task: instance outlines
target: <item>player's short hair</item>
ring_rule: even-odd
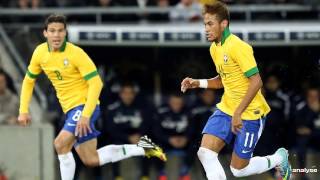
[[[217,17],[220,23],[221,22],[224,20],[230,21],[230,16],[229,11],[225,3],[218,1],[213,2],[215,3],[209,4],[205,4],[203,8],[203,15],[207,13],[212,15],[216,14]]]
[[[66,29],[66,17],[64,15],[56,14],[50,14],[52,15],[48,16],[46,20],[45,19],[44,29],[47,30],[49,24],[52,23],[61,23],[63,24],[65,29]]]

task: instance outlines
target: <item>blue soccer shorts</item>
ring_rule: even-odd
[[[75,135],[75,132],[77,121],[80,119],[82,111],[84,107],[84,105],[80,105],[70,110],[66,113],[66,119],[64,125],[63,130],[70,132]],[[97,105],[90,119],[90,125],[92,132],[88,132],[87,136],[77,137],[76,142],[74,146],[76,146],[82,143],[95,138],[99,136],[100,134],[100,133],[95,127],[95,122],[99,119],[100,113],[100,107]]]
[[[230,144],[232,139],[235,137],[234,147],[233,150],[240,158],[245,159],[249,159],[252,157],[254,149],[262,133],[265,122],[266,117],[261,117],[260,119],[254,120],[243,120],[243,126],[241,130],[235,136],[231,129],[231,125],[232,117],[221,111],[221,110],[217,109],[209,118],[206,125],[203,130],[202,134],[210,134],[222,139],[225,143]]]

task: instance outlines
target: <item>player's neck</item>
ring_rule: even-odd
[[[65,50],[67,42],[66,39],[65,39],[61,46],[58,48],[51,47],[53,46],[47,41],[48,51],[51,52],[63,52]]]
[[[220,34],[220,36],[216,39],[215,43],[218,44],[223,45],[225,41],[230,35],[231,34],[229,28],[230,27],[226,27]]]

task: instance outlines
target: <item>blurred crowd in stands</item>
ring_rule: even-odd
[[[101,21],[104,22],[158,22],[169,22],[167,21],[176,22],[199,22],[201,19],[201,4],[196,0],[92,0],[26,0],[14,0],[8,1],[4,0],[0,0],[0,7],[11,7],[25,9],[35,9],[45,7],[61,8],[70,7],[101,7],[105,8],[112,7],[136,7],[142,9],[146,7],[171,8],[169,12],[158,12],[133,14],[101,14]],[[301,11],[287,13],[267,12],[268,16],[264,16],[263,14],[256,14],[251,18],[256,19],[298,19],[304,17],[313,19],[318,17],[317,9],[316,7],[320,4],[320,0],[274,0],[270,1],[266,0],[223,0],[228,4],[242,5],[253,4],[261,5],[284,4],[293,4],[308,5],[314,8],[311,12],[305,11],[299,12]],[[69,22],[94,22],[94,16],[85,16],[83,17],[69,17]],[[11,18],[3,19],[5,21],[14,22],[18,21],[23,22],[33,22],[39,19],[25,17],[15,18],[9,17]],[[233,20],[243,19],[244,17],[241,13],[234,14],[230,13]]]
[[[90,6],[95,7],[100,7],[123,6],[139,6],[137,7],[154,6],[164,7],[173,6],[179,6],[179,4],[184,4],[188,7],[190,3],[198,3],[198,0],[0,0],[0,6],[7,7],[13,7],[28,8],[51,7],[86,7]],[[316,3],[317,0],[259,0],[222,0],[228,4],[287,4],[285,3],[292,4],[309,4]]]

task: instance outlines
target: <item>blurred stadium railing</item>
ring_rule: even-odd
[[[86,16],[90,15],[95,17],[95,22],[98,24],[102,23],[102,15],[129,14],[147,14],[168,13],[175,8],[173,7],[162,8],[156,7],[111,7],[107,8],[97,7],[74,7],[76,8],[68,7],[63,8],[47,8],[31,9],[9,8],[0,8],[0,16],[4,17],[9,16],[35,16],[47,15],[51,13],[55,13],[69,15]],[[291,13],[313,13],[319,16],[319,6],[306,5],[290,4],[285,4],[275,5],[270,4],[270,5],[229,5],[230,13],[233,14],[241,15],[245,18],[242,19],[249,22],[255,19],[252,17],[259,13],[269,14],[270,13],[280,13],[283,18],[285,18]]]

